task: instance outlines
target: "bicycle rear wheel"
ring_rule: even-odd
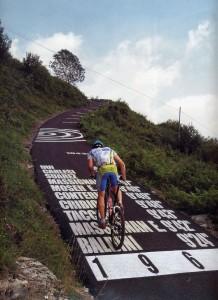
[[[113,209],[112,219],[111,230],[111,235],[112,243],[115,249],[117,250],[121,248],[123,244],[125,235],[125,224],[124,213],[123,208],[117,205]]]

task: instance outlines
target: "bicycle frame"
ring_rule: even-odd
[[[120,206],[118,202],[118,195],[121,183],[119,181],[118,183],[117,190],[115,194],[111,189],[111,186],[109,178],[106,186],[104,202],[105,208],[104,208],[106,223],[110,226],[112,243],[116,251],[122,247],[124,241],[125,233],[125,223],[123,206]],[[98,208],[98,204],[97,203],[96,212],[97,220],[99,221],[100,216]],[[110,205],[109,200],[111,200],[111,204]]]
[[[107,199],[108,197],[112,192],[114,194],[115,198],[115,202],[118,202],[118,195],[120,188],[121,184],[118,180],[117,190],[115,194],[111,189],[110,180],[109,178],[107,181],[107,183],[105,193],[105,198],[107,195]]]
[[[120,206],[118,202],[118,195],[121,183],[118,183],[118,184],[117,190],[115,194],[111,189],[110,182],[108,182],[105,195],[105,217],[108,211],[108,218],[111,229],[111,233],[112,243],[115,249],[117,250],[121,248],[123,244],[125,235],[125,223],[123,207]],[[111,197],[112,203],[112,211],[109,203],[110,202],[108,202]]]

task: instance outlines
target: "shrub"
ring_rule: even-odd
[[[4,29],[1,24],[1,19],[0,22],[0,63],[2,63],[8,60],[11,56],[9,52],[9,50],[11,46],[11,41],[7,35],[7,34],[4,33]]]

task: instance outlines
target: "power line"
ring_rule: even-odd
[[[197,123],[203,128],[207,130],[208,132],[213,133],[214,136],[216,136],[215,132],[212,132],[209,128],[205,127],[206,126],[202,124],[202,123],[195,119],[193,117],[186,113],[182,112],[182,114],[187,116],[187,117],[191,119]]]
[[[129,86],[119,81],[109,77],[104,74],[93,69],[87,66],[85,66],[86,69],[100,76],[105,78],[118,85],[122,87],[132,91],[142,96],[154,101],[156,99],[150,96],[139,90]],[[23,39],[31,42],[48,51],[52,53],[56,53],[57,52],[49,48],[38,42],[36,42],[22,34],[18,33],[11,29],[8,30],[8,31],[19,36]],[[195,119],[191,116],[184,112],[181,113],[185,115],[196,122],[202,127],[211,133],[212,133],[212,131],[206,127],[197,120]],[[178,108],[175,107],[166,103],[165,103],[159,99],[159,102],[169,107],[174,109],[174,110],[178,111]],[[215,135],[215,133],[212,134]]]
[[[111,78],[95,70],[94,70],[87,66],[85,66],[86,69],[92,72],[109,80],[125,88],[133,91],[145,97],[150,99],[151,100],[155,100],[154,98],[136,89],[126,85],[121,82]],[[47,50],[52,53],[56,53],[57,52],[45,46],[40,43],[33,41],[29,38],[25,36],[24,35],[11,30],[8,31],[10,31],[15,34],[16,34],[22,38],[26,40],[30,41],[35,44],[44,49]],[[174,107],[163,102],[161,103],[165,103],[164,104],[174,108],[174,109],[178,109]]]
[[[56,53],[55,51],[43,45],[42,44],[32,40],[32,39],[29,38],[24,35],[14,31],[15,30],[9,29],[8,31],[19,36],[23,39],[31,42],[48,51],[52,53]]]

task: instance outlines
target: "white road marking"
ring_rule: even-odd
[[[67,155],[87,155],[87,153],[83,152],[84,153],[76,152],[66,152]]]
[[[36,136],[35,142],[71,142],[86,141],[84,138],[83,134],[78,130],[76,129],[69,129],[51,128],[40,128],[40,130],[37,137]],[[64,122],[67,123],[74,123],[72,122]],[[76,123],[78,122],[73,122]]]
[[[111,280],[133,278],[148,277],[168,275],[176,274],[197,272],[214,271],[218,271],[218,248],[214,249],[186,250],[167,251],[149,252],[126,254],[105,255],[89,256],[85,257],[95,276],[98,281],[106,280]]]
[[[62,140],[64,141],[56,140],[50,140],[48,141],[44,140],[46,141],[40,140],[35,140],[35,142],[39,143],[39,142],[43,143],[42,142],[44,143],[47,142],[45,143],[54,142],[64,143],[69,142],[71,143],[76,142],[86,142],[86,140],[82,140],[78,139],[79,140]]]

